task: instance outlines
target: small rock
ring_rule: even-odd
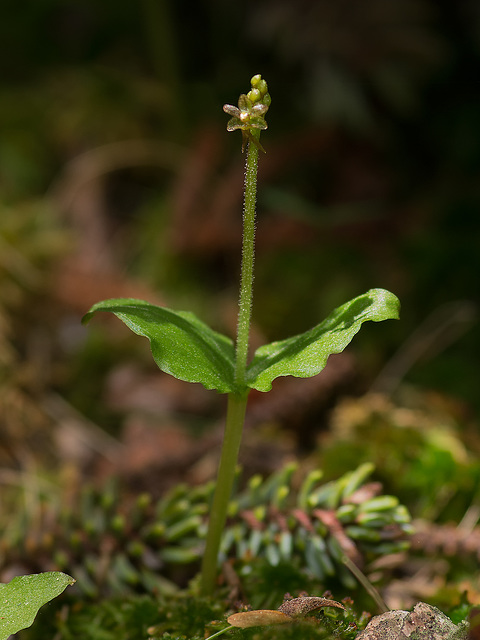
[[[400,610],[390,611],[374,617],[363,631],[357,636],[356,640],[467,640],[467,631],[468,627],[466,623],[457,626],[444,614],[437,608],[425,603],[418,603],[412,612]]]

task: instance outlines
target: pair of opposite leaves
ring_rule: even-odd
[[[105,311],[113,313],[135,333],[149,339],[154,360],[162,371],[184,381],[200,383],[208,389],[215,389],[221,393],[244,393],[250,389],[266,392],[270,390],[274,379],[280,376],[310,377],[319,373],[325,366],[329,355],[343,351],[360,328],[363,322],[370,320],[376,322],[399,317],[399,300],[394,294],[382,289],[372,289],[334,310],[324,321],[302,334],[261,346],[248,366],[244,383],[240,387],[235,380],[235,348],[231,339],[213,330],[190,312],[176,311],[140,300],[126,298],[107,300],[94,304],[84,317],[82,322],[87,323],[96,312]]]

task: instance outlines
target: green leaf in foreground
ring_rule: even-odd
[[[76,581],[66,574],[59,572],[48,572],[44,573],[16,577],[6,584],[0,584],[0,640],[6,640],[11,635],[32,625],[40,607],[62,593],[67,586],[72,584]]]
[[[215,389],[221,393],[228,393],[235,390],[234,379],[234,349],[232,339],[214,331],[201,321],[191,312],[173,310],[153,305],[145,301],[133,299],[112,299],[100,302],[92,306],[83,319],[84,324],[98,311],[112,312],[134,332],[149,339],[154,360],[161,370],[179,379],[190,382],[199,382],[208,389]]]
[[[326,320],[305,333],[265,345],[256,350],[255,356],[247,370],[247,383],[249,387],[265,392],[270,390],[274,379],[280,376],[310,377],[316,375],[325,367],[329,355],[342,352],[359,330],[363,322],[370,320],[376,322],[388,319],[398,319],[400,304],[398,299],[394,294],[382,289],[373,289],[335,309]]]

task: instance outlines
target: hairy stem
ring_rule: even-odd
[[[246,370],[248,351],[253,291],[253,278],[255,243],[255,223],[258,156],[258,146],[249,142],[245,170],[245,190],[243,220],[243,236],[242,259],[238,318],[237,333],[235,381],[240,388],[245,385]]]
[[[229,394],[225,430],[220,461],[208,528],[205,551],[202,562],[201,583],[202,594],[213,594],[216,579],[218,554],[234,480],[247,403],[248,391],[246,384],[246,371],[248,351],[253,289],[254,248],[255,234],[255,213],[258,155],[258,147],[254,144],[249,142],[246,161],[245,176],[245,188],[243,222],[243,241],[236,351],[235,380],[238,392]]]

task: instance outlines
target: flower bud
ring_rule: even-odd
[[[247,98],[253,103],[259,102],[261,100],[262,96],[261,92],[256,88],[252,88],[247,94]]]

